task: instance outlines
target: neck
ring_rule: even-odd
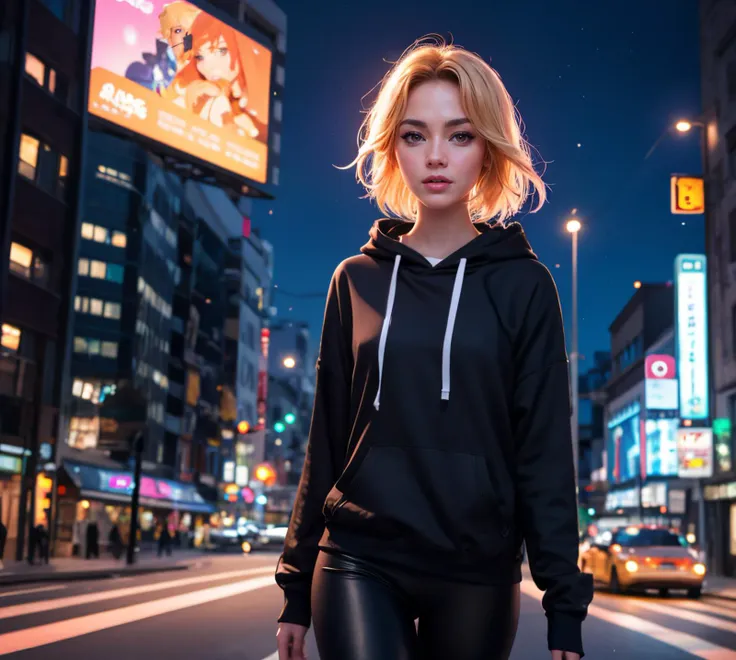
[[[479,234],[478,230],[474,227],[465,204],[461,204],[454,208],[439,210],[430,209],[420,206],[416,222],[411,230],[402,237],[402,241],[412,248],[425,255],[435,257],[444,258],[472,240]]]

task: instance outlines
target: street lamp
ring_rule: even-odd
[[[574,470],[576,484],[577,488],[578,472],[579,438],[579,392],[578,373],[579,367],[578,344],[578,233],[583,226],[577,218],[570,218],[566,224],[566,228],[572,237],[572,349],[570,357],[571,366],[572,426],[572,435]]]
[[[296,365],[296,361],[294,357],[292,356],[288,356],[283,359],[282,363],[285,368],[289,369],[293,369]]]
[[[682,133],[688,133],[693,126],[701,128],[700,135],[701,162],[704,192],[704,236],[706,259],[706,283],[707,287],[706,300],[707,304],[708,330],[706,334],[708,362],[708,391],[709,407],[708,414],[710,425],[715,417],[715,387],[712,330],[715,324],[710,320],[714,307],[712,298],[714,278],[712,264],[716,251],[713,245],[713,238],[712,218],[709,209],[710,192],[708,183],[709,177],[709,156],[706,118],[702,117],[697,120],[679,120],[675,125],[676,130]],[[707,545],[706,518],[703,481],[697,478],[698,502],[698,531],[701,554],[707,559],[709,552]]]

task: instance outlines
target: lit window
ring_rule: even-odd
[[[100,340],[94,339],[88,339],[88,351],[90,355],[96,355],[100,354]]]
[[[82,312],[84,313],[88,313],[89,311],[89,298],[87,297],[83,297],[82,300]]]
[[[56,90],[56,71],[53,69],[49,69],[49,80],[48,87],[49,91],[53,94]]]
[[[78,274],[84,276],[89,276],[90,264],[88,259],[80,258],[78,264]]]
[[[2,324],[2,333],[0,341],[0,345],[5,348],[12,351],[18,351],[21,335],[21,330],[14,326],[7,324]]]
[[[78,337],[74,336],[74,352],[79,353],[88,353],[88,344],[87,340],[83,337]]]
[[[104,308],[104,317],[112,319],[120,319],[121,315],[121,305],[118,303],[106,302]]]
[[[63,199],[66,195],[66,184],[68,176],[68,160],[66,156],[60,154],[57,183],[57,195]]]
[[[82,238],[92,240],[94,235],[94,225],[90,223],[82,223],[81,234]]]
[[[75,298],[74,307],[75,311],[79,312],[81,307],[81,300],[80,296],[75,296]]]
[[[73,381],[73,385],[72,392],[73,396],[80,397],[82,393],[83,385],[83,381],[79,380],[80,379],[76,379]]]
[[[20,174],[32,180],[35,180],[36,170],[40,145],[39,140],[22,133],[20,144],[18,170]]]
[[[105,279],[106,275],[107,267],[107,263],[100,261],[92,260],[90,264],[90,273],[91,277],[101,279]]]
[[[45,77],[45,66],[38,58],[27,52],[25,63],[25,72],[41,86],[44,87]]]
[[[103,341],[101,345],[101,353],[104,357],[113,358],[117,358],[118,352],[118,346],[117,342]]]
[[[29,279],[31,276],[31,266],[33,259],[33,252],[28,248],[12,241],[11,245],[10,256],[10,268],[13,272]]]
[[[90,314],[98,316],[101,316],[103,312],[103,300],[91,298],[90,301]]]
[[[127,238],[125,233],[117,231],[113,231],[112,234],[112,242],[111,240],[112,245],[121,248],[125,248],[127,244]]]
[[[103,243],[107,242],[108,236],[108,230],[104,227],[98,226],[94,226],[94,240],[97,242]]]
[[[94,389],[94,386],[88,382],[84,382],[82,391],[81,398],[87,400],[91,399]]]

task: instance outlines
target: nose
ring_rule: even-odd
[[[427,168],[445,167],[447,164],[447,158],[444,149],[443,140],[430,141],[426,161]]]

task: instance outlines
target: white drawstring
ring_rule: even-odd
[[[391,320],[392,311],[394,303],[396,288],[397,276],[401,257],[398,253],[396,256],[388,295],[387,305],[381,332],[378,351],[378,360],[379,374],[378,387],[374,403],[375,410],[379,410],[380,404],[380,397],[382,380],[385,349],[388,331]]]
[[[451,347],[452,339],[459,301],[463,285],[465,268],[467,259],[461,258],[455,279],[446,329],[443,346],[442,361],[442,381],[441,400],[449,400],[450,396],[450,367]]]
[[[462,290],[467,259],[464,258],[460,260],[454,283],[443,346],[442,355],[442,381],[441,400],[449,400],[450,394],[450,364],[452,339],[459,301]],[[378,364],[379,372],[377,393],[374,402],[375,409],[379,410],[386,342],[394,304],[397,282],[397,277],[401,256],[396,254],[388,296],[387,304],[380,337],[378,351]]]

